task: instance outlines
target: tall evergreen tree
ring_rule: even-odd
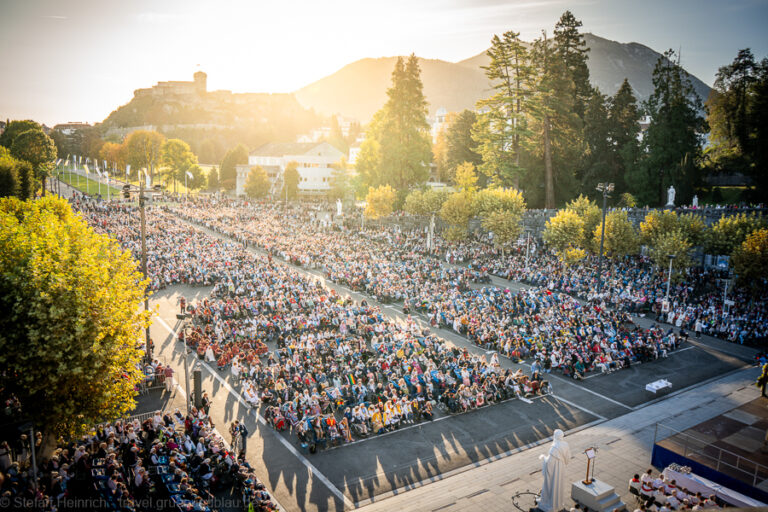
[[[450,121],[444,133],[446,147],[445,162],[449,175],[453,177],[457,166],[464,162],[470,162],[476,166],[480,166],[482,162],[482,156],[477,152],[478,144],[472,137],[472,128],[477,120],[477,115],[471,110],[466,109],[455,115],[450,116]]]
[[[640,156],[640,146],[639,139],[640,127],[639,123],[641,114],[631,87],[626,77],[617,92],[611,99],[609,110],[609,138],[618,159],[617,164],[618,168],[614,180],[617,196],[626,190],[626,183],[625,176],[633,171],[638,164]]]
[[[587,62],[589,49],[586,45],[585,38],[578,30],[583,24],[569,11],[565,11],[555,25],[554,34],[555,47],[559,57],[563,60],[566,74],[573,82],[573,109],[580,119],[584,119],[588,103],[593,95],[593,89],[589,80],[590,76]]]
[[[673,50],[668,50],[657,62],[653,74],[654,90],[646,103],[646,110],[651,117],[651,122],[643,137],[643,143],[646,153],[643,165],[628,175],[630,190],[646,203],[663,205],[666,201],[666,190],[672,184],[677,191],[677,203],[690,200],[697,179],[696,167],[701,151],[701,137],[706,128],[706,123],[701,114],[703,107],[701,100],[695,92],[686,72],[681,67]]]
[[[562,202],[572,196],[575,186],[574,170],[578,147],[574,142],[578,136],[577,129],[580,125],[580,120],[573,110],[574,92],[574,83],[566,71],[564,59],[559,58],[552,40],[543,33],[543,37],[534,41],[533,59],[536,81],[533,95],[527,104],[531,116],[533,136],[529,139],[531,150],[536,152],[543,162],[544,188],[544,208],[555,208],[557,198]],[[528,184],[535,187],[538,181],[531,179]]]
[[[398,58],[392,77],[392,85],[387,92],[388,99],[378,120],[381,124],[374,132],[377,136],[380,145],[378,177],[379,184],[388,184],[394,187],[400,194],[404,194],[411,187],[426,182],[429,175],[429,166],[431,159],[431,139],[429,133],[429,125],[426,119],[427,105],[420,76],[420,70],[417,57],[412,54],[405,63],[402,58]]]
[[[528,50],[519,37],[519,32],[509,31],[500,36],[495,35],[492,40],[491,48],[486,52],[490,59],[489,65],[483,68],[495,93],[490,98],[479,100],[477,106],[481,112],[473,129],[473,138],[478,145],[477,151],[482,157],[482,163],[478,168],[496,184],[518,186],[522,174],[521,157],[523,137],[527,137],[526,100],[531,94],[532,69]]]

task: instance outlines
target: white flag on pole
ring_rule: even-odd
[[[127,164],[126,167],[126,175],[127,177],[130,172],[130,166],[131,168],[130,164]]]
[[[188,178],[192,179],[194,177],[192,173],[190,171],[186,171],[186,174]]]

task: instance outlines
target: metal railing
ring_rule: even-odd
[[[730,451],[711,444],[707,441],[656,422],[655,427],[653,445],[662,440],[666,440],[682,447],[682,453],[683,457],[695,456],[695,460],[713,468],[718,471],[731,471],[733,477],[755,486],[764,480],[768,478],[768,466],[759,463]],[[704,448],[713,451],[717,454],[705,453]],[[663,435],[660,430],[669,432],[669,435]]]

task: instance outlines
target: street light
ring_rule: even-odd
[[[140,218],[141,252],[142,271],[145,279],[148,279],[147,268],[146,233],[145,205],[144,188],[144,183],[139,173],[139,196]],[[145,342],[147,363],[151,363],[152,359],[152,350],[150,336],[150,329],[148,325],[145,329]],[[149,311],[148,284],[144,291],[144,301],[145,311]]]
[[[188,355],[189,355],[186,329],[187,327],[186,322],[183,329],[184,331],[184,339],[178,341],[182,341],[184,345],[184,370],[185,382],[186,404],[186,411],[188,415],[190,411],[189,375],[188,362]],[[177,314],[177,319],[184,321],[189,318],[188,314],[182,313],[184,314]]]
[[[666,301],[669,306],[669,299],[670,289],[672,270],[672,264],[673,260],[677,257],[673,254],[668,254],[667,256],[669,259],[669,264],[668,277],[666,295],[665,301]]]
[[[609,195],[614,189],[614,183],[598,183],[596,189],[602,193],[603,200],[602,215],[602,221],[600,245],[599,251],[598,274],[597,293],[601,293],[602,283],[602,273],[603,253],[604,241],[605,225],[607,202]]]

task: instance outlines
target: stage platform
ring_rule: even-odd
[[[692,467],[692,472],[763,502],[768,502],[768,442],[764,448],[768,423],[768,398],[759,398],[681,432],[658,423],[652,458],[653,465],[661,470],[673,463]]]

